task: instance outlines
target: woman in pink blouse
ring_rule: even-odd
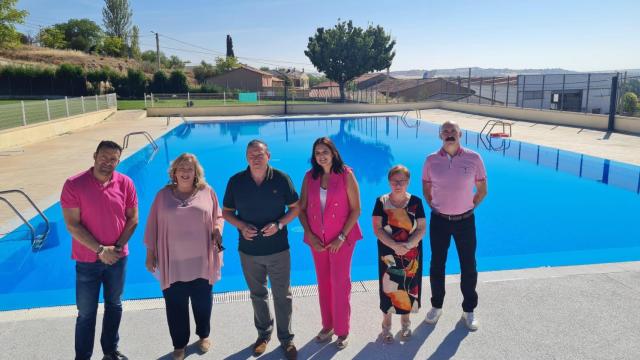
[[[211,345],[209,338],[212,303],[212,286],[220,277],[220,269],[222,265],[222,254],[221,237],[223,221],[216,193],[205,181],[203,169],[194,155],[185,153],[174,160],[169,169],[170,184],[161,189],[157,194],[148,217],[144,240],[147,249],[146,266],[149,271],[158,275],[165,301],[168,325],[174,348],[173,359],[183,359],[190,335],[189,322],[189,299],[191,301],[196,327],[196,333],[200,338],[197,345],[203,353],[208,351]]]
[[[312,169],[307,172],[303,181],[300,201],[301,207],[299,219],[304,229],[304,240],[311,248],[316,270],[322,321],[322,329],[314,339],[318,342],[330,341],[334,332],[338,337],[336,344],[338,350],[347,347],[350,321],[351,261],[356,241],[362,239],[362,233],[357,221],[361,211],[358,185],[352,170],[344,164],[334,143],[328,137],[321,137],[314,142],[311,157]]]

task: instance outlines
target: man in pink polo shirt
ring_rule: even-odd
[[[127,244],[138,223],[137,198],[134,185],[130,178],[115,171],[123,148],[111,141],[101,141],[94,155],[94,166],[67,180],[64,185],[61,196],[61,205],[66,226],[72,237],[72,257],[76,262],[76,300],[78,311],[75,332],[75,359],[90,359],[94,348],[95,328],[100,289],[103,285],[104,307],[103,327],[100,341],[104,355],[103,360],[126,359],[117,349],[119,337],[118,330],[122,314],[121,295],[123,291],[128,250]]]
[[[432,308],[427,314],[425,321],[429,324],[435,324],[441,315],[445,292],[445,266],[451,238],[453,236],[458,254],[461,268],[461,288],[464,299],[462,305],[463,310],[462,319],[467,327],[473,331],[478,329],[478,323],[473,312],[479,300],[476,292],[477,276],[475,252],[476,252],[476,235],[474,210],[487,194],[487,183],[485,167],[479,154],[463,147],[460,144],[461,131],[456,123],[447,120],[440,128],[439,136],[443,142],[442,149],[427,156],[423,169],[423,191],[425,199],[431,208],[430,231],[431,258],[430,269],[431,298]]]

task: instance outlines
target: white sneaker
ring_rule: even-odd
[[[478,328],[478,321],[475,317],[473,312],[463,312],[462,316],[462,320],[466,326],[470,331],[476,331]]]
[[[442,309],[438,308],[432,307],[427,314],[425,320],[424,320],[427,324],[434,325],[436,324],[438,320],[442,313]]]

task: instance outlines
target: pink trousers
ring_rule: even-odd
[[[355,244],[350,244],[345,242],[341,247],[337,253],[333,254],[328,250],[320,252],[312,250],[316,271],[323,329],[333,329],[336,336],[345,336],[349,334],[351,308],[350,307],[351,277],[351,262]]]

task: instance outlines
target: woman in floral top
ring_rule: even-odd
[[[422,239],[425,233],[426,225],[425,215],[421,199],[407,192],[410,176],[409,170],[404,165],[396,165],[388,172],[388,179],[392,191],[388,194],[380,196],[376,201],[373,213],[373,223],[374,231],[378,239],[378,251],[380,307],[383,313],[382,332],[383,341],[388,343],[393,341],[391,330],[392,314],[401,314],[401,337],[406,339],[411,336],[410,319],[408,315],[412,312],[417,313],[420,307],[422,275]]]

